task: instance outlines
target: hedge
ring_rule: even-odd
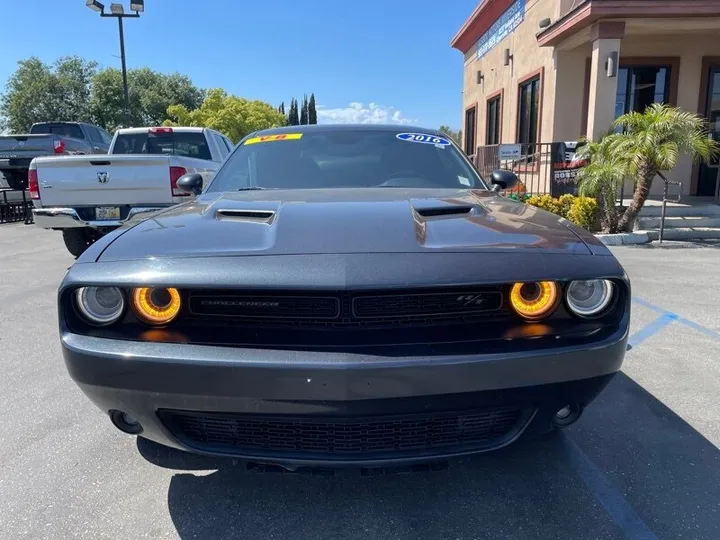
[[[596,229],[596,223],[598,215],[598,205],[596,200],[591,197],[575,196],[568,194],[555,198],[549,195],[531,196],[524,201],[528,204],[537,207],[567,219],[584,228],[590,230]]]

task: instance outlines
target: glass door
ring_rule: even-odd
[[[642,112],[650,105],[654,103],[667,103],[669,99],[670,66],[629,66],[621,65],[618,71],[618,79],[615,110],[615,118],[632,111]]]
[[[716,141],[720,142],[720,65],[711,65],[708,80],[708,85],[705,111],[711,134]],[[718,180],[719,169],[717,160],[710,165],[702,164],[699,169],[699,176],[697,190],[697,196],[715,196],[716,202],[720,202],[720,186]]]

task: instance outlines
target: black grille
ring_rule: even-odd
[[[259,457],[291,457],[311,459],[376,459],[388,457],[407,457],[451,454],[466,451],[480,450],[499,446],[517,434],[529,418],[528,412],[515,407],[504,407],[459,413],[439,413],[398,417],[352,418],[310,418],[254,416],[228,413],[189,412],[164,410],[157,412],[170,431],[182,442],[189,446],[203,451]]]
[[[409,295],[364,295],[353,298],[353,315],[358,318],[386,318],[420,316],[463,315],[486,312],[497,311],[502,305],[502,296],[500,292],[468,291],[466,292],[436,293],[420,293]]]
[[[189,300],[190,322],[201,323],[208,316],[223,316],[231,325],[249,326],[254,324],[293,327],[302,326],[334,328],[375,327],[394,327],[443,324],[466,324],[498,315],[503,306],[503,291],[497,287],[479,287],[470,289],[394,291],[338,291],[317,294],[298,292],[208,291],[192,291]]]
[[[192,295],[190,299],[190,311],[196,315],[214,315],[247,318],[270,319],[294,319],[305,320],[309,319],[322,320],[334,319],[340,316],[340,303],[339,298],[295,295],[230,295],[209,294],[205,295]]]

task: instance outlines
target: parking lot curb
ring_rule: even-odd
[[[649,243],[651,240],[647,232],[634,232],[632,233],[606,234],[596,234],[595,236],[604,244],[608,246],[629,245],[636,245]]]

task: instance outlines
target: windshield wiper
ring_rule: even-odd
[[[259,186],[245,186],[237,189],[237,191],[241,191],[258,190],[263,190],[267,189],[267,188]]]

